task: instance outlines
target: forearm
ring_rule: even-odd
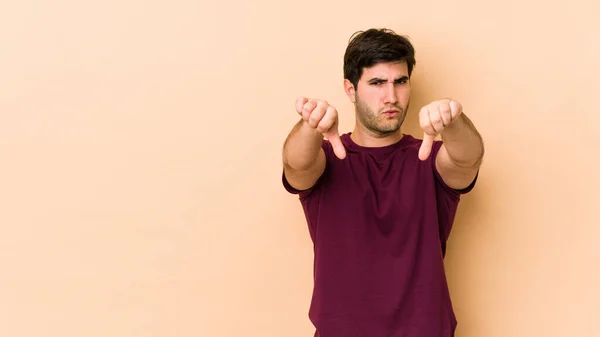
[[[481,163],[484,153],[484,147],[481,135],[467,116],[463,113],[459,115],[459,119],[453,122],[443,130],[441,134],[444,145],[452,162],[459,167],[478,167]]]
[[[324,136],[315,129],[310,127],[304,120],[300,120],[293,128],[285,141],[283,151],[283,164],[289,169],[297,171],[309,170],[315,163],[317,161],[321,148]]]

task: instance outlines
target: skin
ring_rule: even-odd
[[[406,62],[377,63],[365,69],[356,87],[348,80],[344,80],[344,90],[355,107],[356,123],[350,138],[359,145],[369,147],[378,147],[390,145],[399,141],[402,137],[401,128],[410,104],[411,83]],[[480,167],[484,152],[481,136],[463,111],[460,103],[450,99],[441,99],[430,103],[422,108],[419,113],[420,126],[423,131],[423,142],[419,152],[419,158],[424,161],[429,157],[434,139],[440,134],[443,144],[436,158],[436,166],[444,182],[454,189],[464,189],[473,181]],[[296,100],[296,110],[303,118],[293,127],[284,144],[283,157],[284,173],[291,185],[300,190],[308,189],[314,185],[325,169],[326,159],[321,146],[324,136],[331,142],[336,156],[342,160],[347,156],[338,131],[338,111],[326,101],[301,97]]]
[[[353,84],[348,80],[344,80],[344,89],[351,102],[355,104],[356,116],[355,128],[351,135],[352,140],[361,146],[374,147],[385,146],[399,141],[402,137],[400,130],[405,118],[409,106],[411,89],[407,66],[405,62],[396,63],[380,63],[365,69],[355,89]],[[396,111],[395,115],[389,116],[384,113],[390,110]]]

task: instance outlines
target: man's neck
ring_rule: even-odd
[[[387,134],[378,134],[371,131],[363,128],[357,125],[354,129],[350,136],[353,142],[360,146],[367,147],[382,147],[394,144],[402,139],[403,135],[400,129],[395,132]]]

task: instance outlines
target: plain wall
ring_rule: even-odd
[[[312,247],[298,198],[286,193],[281,184],[281,145],[298,117],[293,109],[296,96],[325,98],[341,112],[341,132],[353,129],[354,109],[342,91],[342,56],[350,35],[361,28],[386,27],[409,36],[417,49],[410,117],[404,130],[420,138],[415,116],[422,105],[444,96],[459,100],[485,139],[487,153],[476,189],[462,200],[448,248],[447,270],[461,337],[600,337],[600,233],[597,161],[600,136],[598,2],[581,0],[554,3],[545,1],[382,1],[226,2],[170,1],[1,1],[0,7],[0,335],[15,337],[193,337],[308,337],[314,332],[307,315],[312,286]]]

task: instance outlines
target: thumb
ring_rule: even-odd
[[[437,136],[426,133],[425,132],[424,137],[421,146],[419,150],[419,159],[424,161],[428,158],[431,152],[435,138]]]
[[[335,155],[340,159],[344,159],[346,156],[346,151],[341,139],[337,131],[338,130],[336,130],[326,133],[326,136],[333,148]]]

